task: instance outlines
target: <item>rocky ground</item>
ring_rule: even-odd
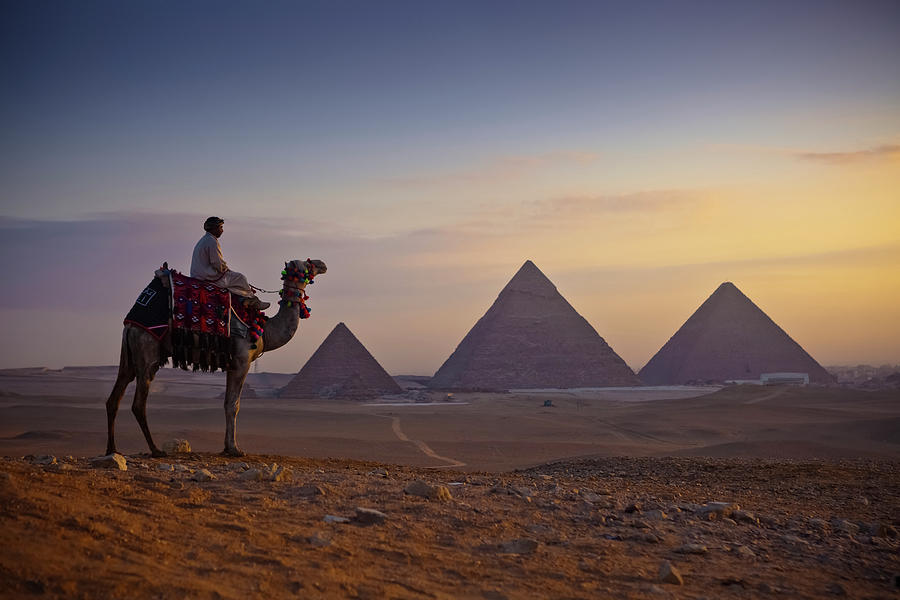
[[[806,462],[691,458],[615,458],[561,462],[507,474],[467,473],[348,461],[259,456],[236,459],[184,451],[169,458],[127,457],[125,465],[68,457],[7,458],[0,461],[0,591],[1,597],[118,598],[486,598],[900,598],[900,463],[888,461]]]

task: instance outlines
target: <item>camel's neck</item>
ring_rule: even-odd
[[[315,274],[314,267],[308,263],[304,266],[299,265],[299,261],[294,261],[285,264],[285,270],[281,272],[284,285],[281,294],[282,300],[279,304],[279,309],[275,316],[268,320],[264,328],[263,351],[270,351],[281,347],[291,340],[298,328],[300,319],[308,317],[309,313],[303,302],[305,295],[304,291],[307,284],[311,282]]]
[[[290,307],[286,303],[282,303],[279,307],[278,312],[266,322],[264,329],[264,342],[263,349],[267,352],[282,347],[290,341],[298,328],[300,319],[300,308],[298,304],[292,303]]]

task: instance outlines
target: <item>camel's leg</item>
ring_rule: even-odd
[[[119,370],[116,381],[109,397],[106,403],[108,422],[108,440],[106,452],[107,455],[117,452],[114,436],[114,423],[120,402],[128,385],[135,377],[134,369],[129,358],[126,338],[123,331],[123,340],[120,358]]]
[[[223,454],[231,456],[243,456],[244,452],[240,450],[236,443],[236,420],[240,407],[240,396],[249,368],[249,360],[238,358],[234,369],[228,370],[226,376],[226,390],[224,404],[226,421],[225,444]]]
[[[165,457],[166,453],[159,449],[153,441],[148,425],[146,415],[146,405],[150,387],[152,380],[152,376],[138,376],[136,382],[136,386],[134,400],[132,406],[132,411],[136,418],[144,435],[151,453],[152,457]]]

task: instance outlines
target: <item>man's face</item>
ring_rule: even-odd
[[[224,229],[224,225],[223,223],[219,223],[211,232],[216,238],[219,238],[223,233]]]

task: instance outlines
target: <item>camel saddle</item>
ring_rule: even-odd
[[[172,349],[172,367],[213,372],[219,369],[226,370],[231,363],[231,335],[257,338],[257,324],[266,318],[257,309],[247,306],[243,298],[207,281],[188,277],[176,271],[164,268],[156,272],[156,276],[140,294],[123,322],[142,328],[158,339],[162,339],[167,333],[171,333]]]

